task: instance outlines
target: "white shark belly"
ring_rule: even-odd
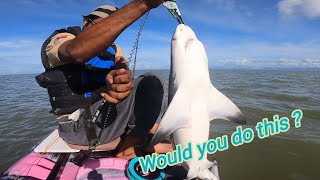
[[[197,38],[191,28],[184,25],[179,25],[176,30],[172,39],[171,58],[171,65],[169,85],[169,106],[159,125],[150,145],[154,145],[159,142],[165,137],[171,135],[175,145],[181,145],[183,149],[188,147],[189,142],[193,144],[192,148],[193,158],[183,163],[189,169],[187,179],[195,178],[215,180],[219,179],[217,175],[207,169],[213,167],[214,163],[207,160],[207,153],[203,154],[203,158],[199,161],[200,154],[195,145],[201,144],[208,140],[209,136],[210,121],[214,119],[222,119],[242,124],[246,123],[245,118],[237,106],[214,87],[211,83],[208,66],[208,61],[204,46]]]
[[[181,145],[182,149],[186,149],[191,142],[192,146],[193,160],[195,160],[198,162],[199,157],[200,159],[200,154],[196,147],[197,144],[201,144],[208,140],[209,134],[209,128],[208,124],[206,127],[206,123],[205,122],[198,125],[201,125],[195,128],[183,128],[176,130],[173,134],[173,138],[176,145]],[[210,121],[206,122],[209,123],[209,122]]]

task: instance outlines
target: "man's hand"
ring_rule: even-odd
[[[156,8],[164,2],[168,0],[138,0],[141,2],[147,5],[152,9],[152,8]]]
[[[120,102],[129,96],[132,90],[133,86],[133,84],[131,76],[131,71],[128,69],[126,64],[124,58],[120,57],[117,57],[115,61],[116,65],[116,70],[113,70],[108,73],[106,79],[107,80],[108,92],[100,94],[108,101],[108,102],[116,104]]]

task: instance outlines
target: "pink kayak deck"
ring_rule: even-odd
[[[53,159],[51,154],[44,154],[32,152],[23,158],[7,170],[8,175],[23,177],[32,177],[40,179],[46,179],[50,173],[55,164],[54,157]],[[123,159],[115,158],[102,158],[98,159],[92,159],[88,160],[86,164],[82,167],[78,167],[72,163],[67,163],[60,176],[60,179],[63,180],[77,179],[86,175],[95,170],[102,169],[115,169],[125,171],[128,161]],[[127,180],[129,179],[125,176],[118,178],[111,178],[114,180]]]

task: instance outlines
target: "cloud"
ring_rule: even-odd
[[[233,59],[241,57],[245,58],[256,59],[266,58],[267,59],[277,59],[281,58],[294,59],[320,59],[320,45],[318,40],[309,41],[300,43],[272,43],[261,41],[253,41],[241,43],[225,44],[221,44],[210,42],[204,43],[206,48],[209,59]]]
[[[32,55],[38,54],[40,53],[40,49],[43,42],[43,40],[39,39],[33,39],[21,37],[15,37],[14,39],[6,40],[0,40],[0,57],[7,56],[17,56],[27,55],[34,54]],[[37,52],[34,51],[37,50]]]
[[[204,43],[208,57],[210,67],[217,68],[257,68],[261,69],[266,68],[320,68],[320,47],[319,40],[313,39],[314,40],[298,43],[272,43],[261,41],[253,41],[238,43],[229,44],[225,44],[209,42]]]
[[[291,68],[320,68],[320,59],[305,59],[301,60],[295,59],[291,59],[281,58],[276,60],[264,59],[255,59],[257,60],[243,58],[245,59],[223,59],[217,60],[211,63],[210,67],[212,68],[235,69],[233,68],[260,69],[272,69]]]
[[[205,2],[207,2],[209,6],[215,6],[219,8],[219,9],[228,10],[234,10],[236,6],[236,4],[235,0],[208,0]]]
[[[136,68],[137,70],[150,69],[168,69],[168,65],[167,67],[166,65],[155,62],[149,61],[140,61],[138,62],[137,63]]]
[[[208,55],[211,64],[238,67],[269,67],[277,65],[292,67],[298,66],[311,67],[318,67],[320,56],[320,40],[319,33],[315,30],[317,24],[299,24],[300,20],[293,23],[289,21],[284,23],[275,12],[279,11],[286,16],[304,16],[312,18],[319,17],[320,1],[306,0],[280,0],[276,2],[266,1],[262,3],[255,1],[244,2],[233,0],[205,0],[185,3],[181,1],[179,7],[187,24],[191,26],[205,45]],[[40,48],[43,41],[54,29],[80,23],[82,14],[88,13],[100,5],[105,4],[103,0],[85,0],[81,3],[77,0],[64,1],[46,0],[23,0],[19,1],[5,2],[0,3],[4,10],[2,14],[12,13],[18,15],[10,18],[10,28],[5,28],[0,39],[0,74],[17,73],[42,72],[42,68],[40,56]],[[177,24],[163,6],[152,11],[140,38],[137,63],[137,69],[155,69],[170,68],[170,42],[172,34]],[[127,29],[118,38],[116,43],[121,46],[128,58],[136,38],[140,23],[140,19]],[[120,7],[131,1],[129,0],[118,1],[111,0],[106,3]],[[21,11],[23,15],[25,21],[21,21]],[[21,26],[25,28],[16,28]]]
[[[29,47],[35,44],[34,43],[34,42],[28,39],[26,40],[6,40],[0,41],[0,48],[7,48],[5,49],[12,48],[18,48]]]
[[[27,59],[20,59],[23,60],[27,61],[25,62],[21,62],[3,59],[0,59],[1,66],[0,67],[0,75],[15,74],[32,74],[39,73],[44,71],[44,69],[41,63],[42,62],[34,62],[30,61]],[[40,58],[39,61],[41,61]]]
[[[320,1],[318,0],[283,0],[278,3],[278,8],[279,12],[285,16],[291,17],[304,16],[308,18],[316,18],[320,17]]]
[[[11,74],[32,73],[38,73],[44,70],[41,63],[40,54],[40,50],[43,40],[32,39],[22,38],[23,37],[15,39],[9,40],[0,40],[0,64],[1,62],[0,70],[0,74]]]
[[[169,68],[170,60],[170,47],[166,46],[141,46],[139,52],[138,50],[137,59],[136,69],[167,69]],[[132,63],[131,61],[130,66],[132,70],[134,62],[134,58],[132,58]]]
[[[56,23],[62,23],[66,21],[70,21],[77,22],[82,19],[82,15],[85,15],[91,12],[99,6],[107,4],[113,5],[121,7],[126,3],[130,1],[126,0],[119,1],[113,0],[108,0],[107,2],[102,0],[72,0],[64,1],[58,0],[60,1],[54,0],[20,0],[18,1],[8,1],[0,2],[0,6],[2,7],[2,11],[0,12],[3,16],[7,14],[13,14],[13,19],[17,16],[21,17],[23,16],[27,21],[31,19],[41,19],[46,18],[49,22],[53,20],[57,20],[62,21]]]
[[[142,32],[142,39],[146,40],[147,41],[156,41],[157,43],[161,42],[159,43],[166,43],[170,44],[172,37],[172,35],[170,34],[165,33],[161,32],[157,32],[148,30],[146,30]]]
[[[238,1],[232,0],[207,0],[205,1],[191,1],[185,4],[181,3],[181,11],[184,18],[188,25],[190,25],[193,27],[201,26],[202,29],[207,27],[214,28],[213,31],[230,31],[251,32],[261,27],[256,25],[263,19],[260,17],[256,17],[257,15],[256,10],[251,8],[249,3],[242,3]],[[255,20],[259,18],[259,21]]]

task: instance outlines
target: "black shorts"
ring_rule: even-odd
[[[123,101],[117,104],[113,110],[111,118],[109,118],[109,122],[104,130],[102,130],[100,141],[101,144],[105,144],[114,140],[123,135],[128,135],[137,137],[142,139],[146,139],[150,130],[156,122],[159,122],[163,115],[167,107],[164,98],[164,86],[160,78],[152,74],[148,73],[140,76],[133,81],[134,86],[130,96]],[[66,119],[58,120],[60,137],[70,144],[81,145],[89,145],[87,134],[85,130],[84,123],[82,118],[75,120]],[[109,104],[100,107],[103,99],[91,105],[90,110],[93,117],[99,107],[101,112],[97,117],[94,126],[96,135],[99,136],[106,114],[110,113]]]

